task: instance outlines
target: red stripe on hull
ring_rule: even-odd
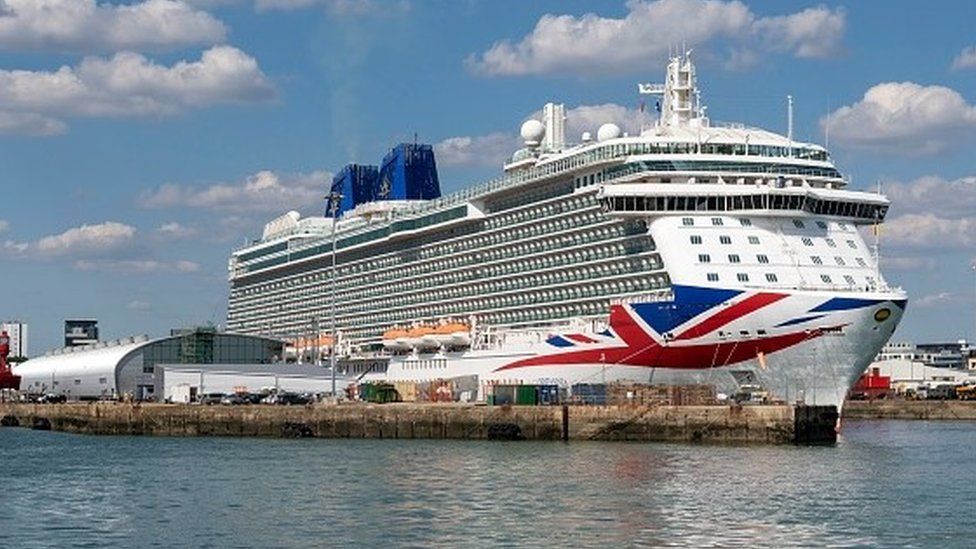
[[[761,308],[787,297],[787,294],[759,293],[722,310],[698,324],[686,330],[676,337],[675,340],[684,340],[703,336]]]

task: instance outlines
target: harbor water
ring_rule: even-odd
[[[970,481],[976,473],[976,423],[956,422],[848,421],[836,447],[687,445],[683,444],[518,442],[394,440],[282,440],[274,439],[101,437],[0,428],[0,529],[5,547],[317,547],[350,545],[379,546],[812,546],[969,546],[972,538]]]

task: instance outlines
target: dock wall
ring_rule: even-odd
[[[99,435],[226,436],[353,438],[650,441],[684,441],[726,443],[757,443],[834,442],[837,412],[833,407],[741,406],[480,406],[441,404],[356,404],[301,406],[220,406],[100,403],[96,404],[5,404],[0,404],[0,418],[4,425]]]
[[[976,401],[946,400],[930,400],[914,401],[897,399],[868,401],[847,401],[843,408],[843,415],[845,419],[894,419],[917,420],[976,420]]]

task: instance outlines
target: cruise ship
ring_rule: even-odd
[[[419,144],[400,144],[377,166],[349,165],[334,179],[326,216],[304,218],[292,211],[267,224],[261,238],[231,253],[228,329],[240,333],[280,337],[316,353],[335,348],[341,370],[368,379],[423,381],[475,376],[482,388],[494,383],[543,383],[565,385],[622,381],[665,383],[704,382],[733,390],[745,380],[761,385],[779,400],[840,406],[846,392],[890,337],[906,309],[906,293],[887,284],[879,270],[877,249],[862,237],[883,222],[890,203],[880,194],[850,190],[824,147],[753,127],[711,124],[702,103],[693,61],[687,53],[668,60],[664,84],[640,84],[637,91],[657,97],[654,119],[631,136],[610,122],[567,143],[564,105],[547,103],[539,120],[528,120],[520,128],[525,147],[515,151],[500,177],[441,197],[432,148]]]

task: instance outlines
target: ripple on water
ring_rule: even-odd
[[[842,547],[954,545],[970,536],[967,523],[952,512],[970,508],[969,493],[958,486],[976,472],[976,423],[848,422],[837,447],[752,447],[614,443],[501,443],[456,441],[191,439],[89,437],[0,428],[0,482],[4,492],[0,529],[21,547],[297,547],[347,545],[446,546],[692,546],[696,547],[829,545]]]

